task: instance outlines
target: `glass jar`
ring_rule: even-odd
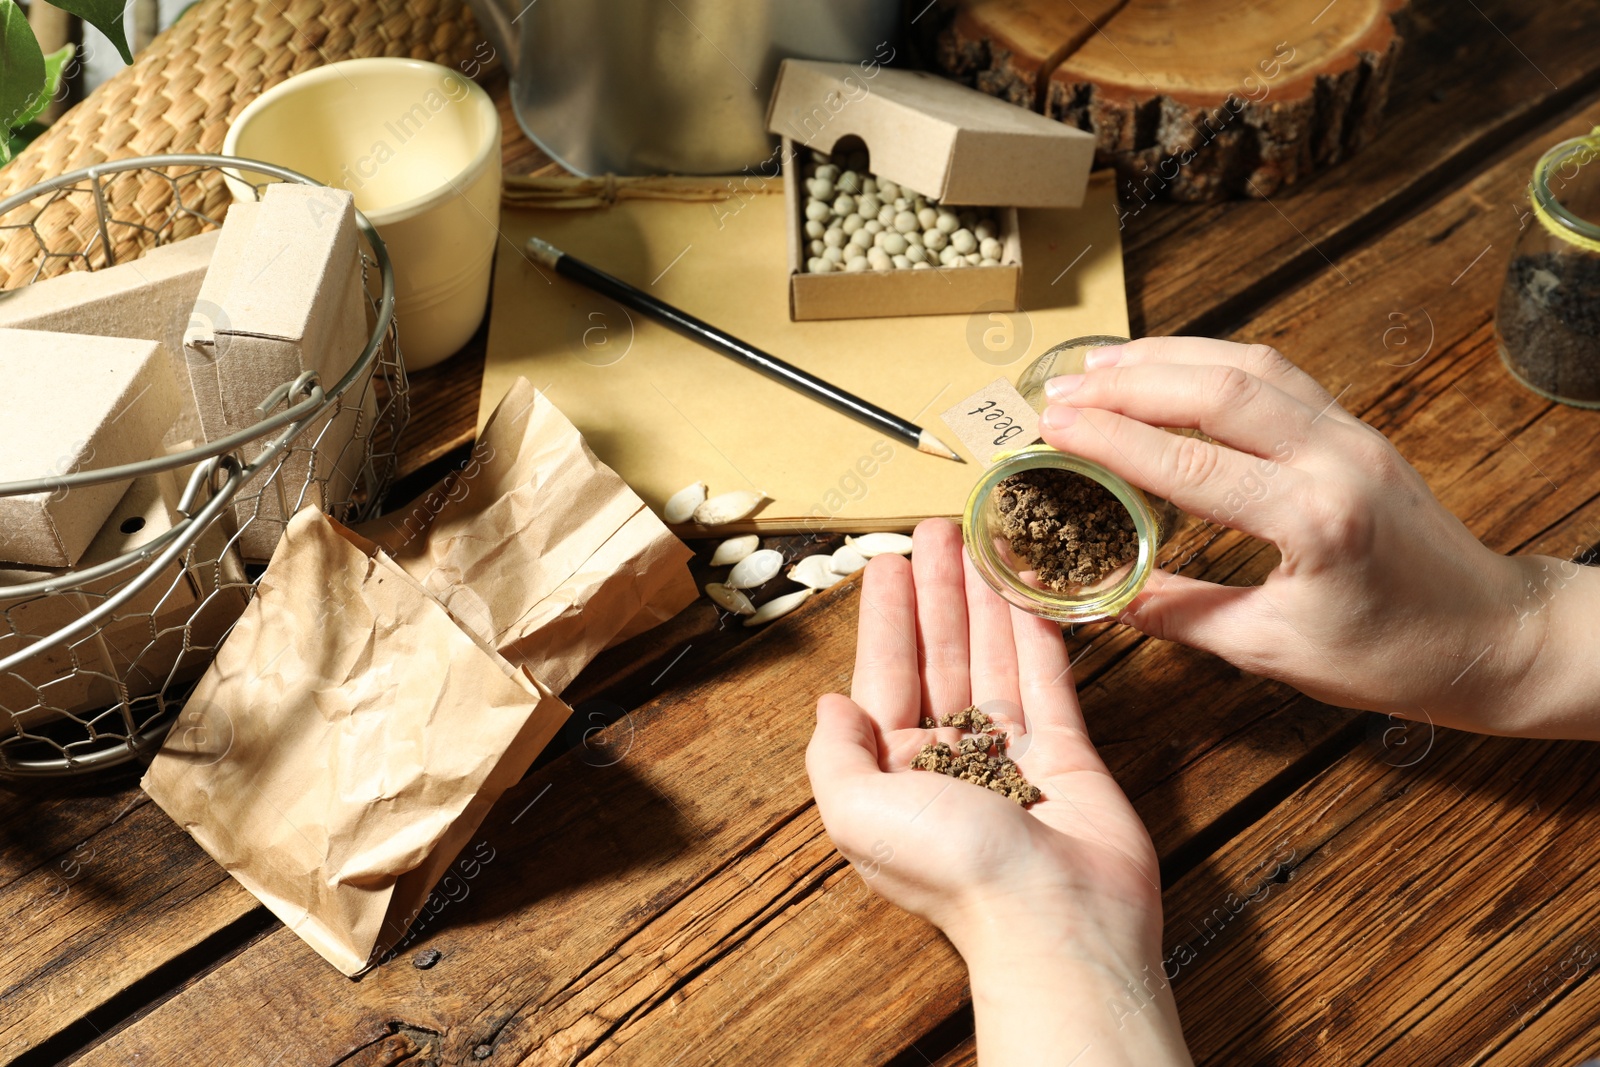
[[[1600,408],[1600,131],[1599,127],[1587,137],[1565,141],[1548,150],[1537,163],[1529,189],[1532,217],[1517,240],[1494,317],[1498,353],[1510,373],[1525,386],[1549,399],[1586,408]]]
[[[1139,595],[1156,563],[1156,552],[1174,526],[1176,511],[1167,501],[1153,498],[1097,463],[1061,452],[1043,443],[997,455],[970,494],[964,513],[963,536],[966,550],[979,574],[1003,599],[1030,613],[1060,622],[1081,623],[1116,617]],[[1086,477],[1106,489],[1130,514],[1137,544],[1136,556],[1092,583],[1060,590],[1043,586],[1029,561],[1015,553],[1008,538],[1003,534],[997,487],[1013,474],[1040,469],[1066,471]],[[1025,369],[1018,382],[1018,390],[1036,411],[1045,407],[1044,384],[1051,377],[1084,372],[1084,355],[1090,348],[1126,343],[1128,339],[1111,336],[1080,337],[1051,348]]]

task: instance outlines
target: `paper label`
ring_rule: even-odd
[[[1039,441],[1038,415],[1007,378],[1002,377],[948,409],[941,416],[942,421],[955,433],[980,464],[988,465],[996,454],[1024,447]]]

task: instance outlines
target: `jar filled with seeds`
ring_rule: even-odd
[[[1565,141],[1546,152],[1536,165],[1529,189],[1531,216],[1515,246],[1496,311],[1495,332],[1499,356],[1516,379],[1546,398],[1586,408],[1600,408],[1600,127],[1588,136]]]
[[[964,513],[963,532],[966,549],[981,577],[1004,599],[1030,613],[1060,622],[1079,623],[1117,617],[1140,594],[1156,564],[1156,553],[1176,525],[1178,512],[1169,502],[1148,495],[1101,465],[1039,443],[997,456],[972,491]],[[1083,372],[1085,352],[1094,347],[1125,343],[1127,338],[1090,335],[1052,347],[1024,371],[1016,387],[1036,411],[1044,407],[1044,384],[1050,377]]]

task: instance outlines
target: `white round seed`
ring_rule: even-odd
[[[726,539],[718,545],[711,558],[710,565],[715,566],[733,565],[743,560],[759,548],[759,535],[751,534]]]
[[[837,265],[843,263],[844,259],[844,253],[842,248],[829,246],[824,252],[820,258],[831,264]]]
[[[994,223],[988,219],[980,219],[973,229],[975,236],[979,239],[980,243],[986,240],[997,238],[997,232]]]
[[[917,217],[908,211],[900,210],[894,215],[892,222],[894,229],[901,233],[908,233],[916,231],[919,225]]]
[[[662,510],[662,518],[666,523],[675,524],[688,521],[699,506],[704,503],[707,497],[707,485],[702,482],[696,482],[674,493],[668,500]]]
[[[912,264],[924,264],[928,257],[928,253],[924,247],[918,244],[909,244],[906,250],[905,255]]]
[[[879,235],[882,239],[879,247],[892,256],[902,255],[907,251],[908,243],[903,235],[898,232],[886,231]]]
[[[992,236],[981,238],[979,248],[983,258],[999,260],[1002,248],[999,241]]]
[[[845,194],[856,195],[861,192],[861,177],[857,171],[847,169],[834,178],[834,182],[836,191]]]
[[[946,209],[940,209],[937,216],[936,228],[947,236],[955,232],[960,226],[958,216]]]
[[[852,235],[863,227],[864,221],[858,213],[852,213],[844,218],[841,224],[841,228],[847,236]]]
[[[881,202],[870,193],[863,193],[856,203],[856,210],[865,218],[876,218],[882,206]]]
[[[890,256],[880,248],[874,248],[868,252],[868,260],[874,270],[881,271],[892,269],[893,264]]]
[[[823,253],[827,246],[821,239],[812,239],[808,246],[810,253],[813,257],[820,257]]]
[[[830,568],[840,575],[849,575],[865,567],[868,559],[852,546],[847,545],[840,548],[833,553],[830,560]]]
[[[969,266],[978,266],[982,261],[982,257],[980,253],[976,252],[970,252],[961,257]]]
[[[805,231],[808,238],[818,238],[823,236],[826,231],[825,223],[817,220],[808,219],[805,223]]]
[[[748,596],[740,590],[733,589],[722,583],[710,583],[705,586],[705,594],[716,604],[726,610],[740,616],[750,616],[755,614],[756,608]]]
[[[815,177],[821,179],[825,179],[831,182],[835,181],[839,176],[840,172],[840,168],[832,163],[820,163],[815,170]]]
[[[787,570],[787,577],[791,580],[813,589],[826,589],[843,580],[845,576],[834,571],[831,566],[831,556],[827,554],[820,554],[805,557]]]
[[[977,249],[977,240],[970,230],[963,228],[953,233],[950,238],[951,247],[955,248],[957,252],[963,255],[973,252]]]
[[[932,229],[936,226],[938,215],[937,211],[930,207],[924,207],[917,210],[916,215],[920,228],[924,230]]]
[[[870,234],[875,235],[883,230],[884,226],[875,218],[866,221],[863,225],[863,229]]]
[[[925,262],[916,262],[912,264],[912,269],[931,269],[932,265],[928,262],[924,261]]]
[[[759,586],[770,580],[778,574],[782,567],[783,557],[780,552],[770,549],[761,549],[751,553],[734,565],[730,571],[725,584],[734,589],[747,589]]]
[[[829,228],[820,236],[826,246],[832,248],[842,248],[848,238],[841,226],[835,225]]]
[[[863,173],[862,190],[864,194],[877,195],[879,190],[877,179],[869,174]]]
[[[881,179],[878,183],[878,194],[880,199],[892,201],[904,195],[899,185],[891,180]]]
[[[760,606],[753,615],[745,619],[744,626],[755,627],[771,622],[795,610],[817,591],[813,589],[807,588],[796,592],[775,598]]]
[[[751,491],[733,491],[709,498],[693,510],[692,518],[697,523],[708,526],[737,521],[747,517],[768,499],[762,494]]]
[[[847,272],[858,272],[863,271],[869,268],[869,262],[865,255],[847,260],[844,270]]]
[[[909,269],[912,265],[910,260],[904,254],[891,256],[891,262],[896,269]]]
[[[856,212],[856,199],[848,194],[840,194],[832,203],[832,212],[842,218]]]
[[[940,252],[946,248],[949,240],[948,235],[939,228],[930,228],[923,233],[923,245],[932,252]]]
[[[851,235],[849,244],[864,250],[873,247],[874,241],[874,232],[863,227]]]
[[[831,215],[830,206],[820,200],[810,199],[807,204],[805,211],[807,219],[826,222]]]
[[[846,545],[854,548],[861,556],[870,559],[878,555],[891,553],[909,556],[912,552],[913,542],[911,536],[901,533],[881,532],[867,534],[857,537],[848,536],[844,539]]]

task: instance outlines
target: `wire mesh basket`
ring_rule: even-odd
[[[366,346],[338,383],[323,383],[313,371],[282,383],[259,403],[259,422],[237,433],[121,466],[53,473],[0,485],[0,496],[65,493],[110,482],[129,486],[102,535],[118,523],[120,554],[95,558],[93,545],[75,567],[50,571],[0,563],[0,778],[64,777],[91,773],[153,753],[175,721],[188,694],[248,601],[261,568],[246,564],[239,548],[312,503],[348,524],[372,515],[395,471],[396,444],[408,418],[407,385],[393,319],[394,279],[387,253],[373,226],[357,211],[369,308]],[[137,257],[150,249],[217,227],[230,199],[222,177],[237,178],[241,163],[253,174],[314,185],[313,179],[271,164],[210,154],[135,157],[76,170],[0,200],[0,283],[29,283],[71,270],[99,270]]]

